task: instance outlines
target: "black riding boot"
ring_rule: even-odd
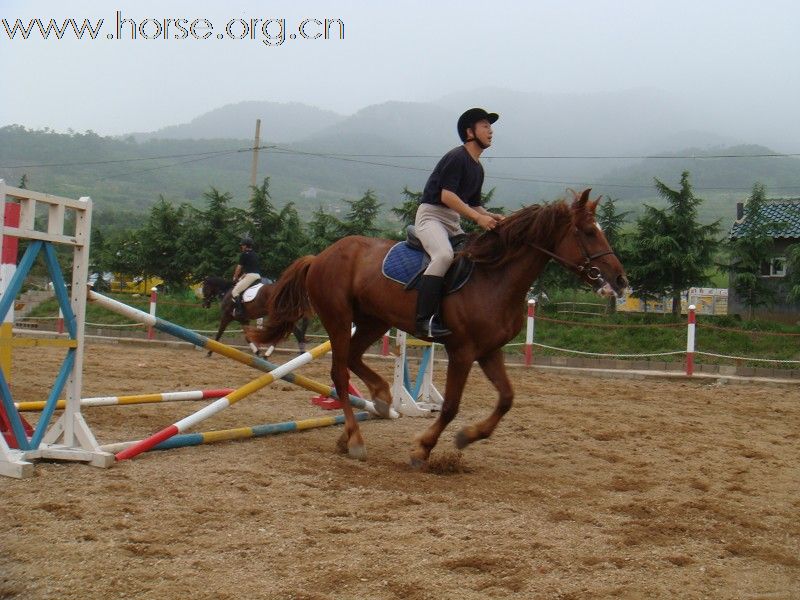
[[[445,328],[438,313],[443,284],[443,276],[422,275],[418,292],[416,315],[416,335],[420,337],[438,338],[450,335],[451,331]]]
[[[243,302],[241,294],[234,297],[233,298],[234,307],[233,308],[232,314],[234,318],[239,319],[244,317],[244,309]]]

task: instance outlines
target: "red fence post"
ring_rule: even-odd
[[[382,341],[382,345],[381,356],[389,356],[390,339],[391,329],[383,335]]]
[[[156,316],[157,292],[157,287],[151,287],[150,306],[150,315],[154,317]],[[147,338],[151,340],[154,339],[154,329],[151,325],[148,330]]]
[[[696,322],[695,305],[689,305],[688,310],[687,342],[686,361],[686,376],[693,376],[694,366],[695,334]]]
[[[535,310],[536,300],[531,298],[528,302],[527,331],[526,332],[525,359],[525,366],[529,366],[532,364],[533,356],[532,346],[534,335],[534,329],[535,325],[534,321],[535,317]]]

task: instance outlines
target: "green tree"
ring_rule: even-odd
[[[402,203],[399,207],[394,207],[389,210],[401,221],[401,229],[404,233],[407,227],[414,224],[417,210],[422,196],[422,192],[413,192],[406,186],[403,190],[402,195],[404,199]]]
[[[341,226],[339,233],[339,237],[345,237],[349,235],[361,235],[370,237],[374,237],[378,235],[380,229],[376,226],[375,222],[382,204],[378,202],[377,198],[373,190],[367,190],[363,196],[359,199],[354,201],[346,201],[350,208]]]
[[[265,178],[261,186],[251,187],[251,193],[245,226],[246,230],[240,233],[248,234],[254,241],[256,251],[259,255],[266,275],[271,272],[272,250],[280,234],[281,224],[280,217],[271,201],[271,197],[269,193],[269,178]]]
[[[602,229],[607,240],[621,262],[625,266],[625,246],[623,238],[623,226],[630,211],[619,213],[616,211],[615,200],[609,197],[598,205],[596,216],[596,220],[601,229]],[[608,299],[608,309],[610,313],[616,312],[616,298],[613,297]]]
[[[295,260],[304,253],[304,249],[308,246],[308,239],[303,229],[299,215],[293,203],[289,203],[279,213],[280,227],[270,252],[269,268],[264,274],[275,279]]]
[[[154,275],[163,279],[167,290],[174,291],[184,289],[188,283],[194,266],[185,247],[183,236],[186,208],[183,206],[175,207],[161,195],[158,201],[151,209],[147,223],[137,234],[142,243],[142,266],[146,275]]]
[[[229,193],[222,193],[212,186],[204,195],[208,205],[205,211],[192,211],[188,218],[188,225],[192,236],[184,236],[190,251],[194,256],[194,279],[199,280],[210,275],[231,275],[239,255],[239,240],[242,234],[242,228],[246,227],[247,219],[243,211],[229,207],[232,197]]]
[[[800,302],[800,244],[793,244],[787,248],[787,279],[788,289],[787,300],[791,302]]]
[[[310,254],[317,254],[339,239],[339,233],[342,228],[341,222],[332,215],[326,213],[322,207],[318,207],[314,212],[307,228],[308,232],[305,253]]]
[[[106,257],[108,270],[120,276],[124,279],[131,280],[144,274],[142,254],[142,245],[137,231],[130,230],[116,232],[108,239]]]
[[[762,264],[770,260],[773,250],[773,233],[776,224],[766,219],[762,211],[765,200],[765,190],[762,184],[756,182],[744,208],[742,235],[729,239],[725,246],[729,256],[728,268],[731,275],[731,284],[737,295],[748,309],[750,320],[754,317],[755,308],[773,303],[776,298],[775,291],[768,285],[761,272]]]
[[[711,281],[708,274],[713,266],[713,254],[717,246],[716,235],[719,230],[719,220],[706,226],[697,221],[697,211],[703,200],[695,197],[689,182],[689,171],[683,171],[679,190],[673,190],[655,178],[656,190],[669,204],[662,210],[645,204],[645,213],[637,221],[636,231],[632,237],[632,264],[629,274],[632,288],[639,293],[665,295],[672,297],[672,314],[680,315],[681,293],[690,287],[703,285]]]

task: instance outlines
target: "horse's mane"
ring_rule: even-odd
[[[571,209],[563,199],[552,203],[536,204],[522,208],[498,223],[495,229],[470,238],[461,253],[476,263],[483,263],[499,266],[514,259],[520,254],[526,251],[526,243],[534,243],[550,248],[555,237],[572,219]]]

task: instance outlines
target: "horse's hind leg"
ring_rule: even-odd
[[[378,413],[385,418],[389,417],[392,400],[390,386],[384,378],[364,363],[363,356],[367,349],[385,333],[389,326],[384,322],[372,319],[368,320],[362,319],[356,319],[356,332],[350,342],[348,365],[350,370],[365,383]]]
[[[339,398],[343,399],[342,406],[345,418],[344,430],[338,444],[350,457],[360,460],[366,460],[366,451],[359,427],[354,415],[353,408],[349,402],[345,401],[349,395],[349,380],[348,359],[351,341],[350,332],[351,314],[348,308],[344,307],[340,311],[332,307],[327,313],[320,309],[318,313],[323,326],[328,331],[332,352],[331,378]],[[347,326],[342,325],[347,322]]]
[[[513,401],[513,389],[505,369],[503,352],[500,348],[478,360],[480,366],[499,393],[497,405],[491,414],[483,421],[464,427],[457,435],[455,439],[456,446],[461,449],[476,441],[490,437],[500,420],[511,408]]]

